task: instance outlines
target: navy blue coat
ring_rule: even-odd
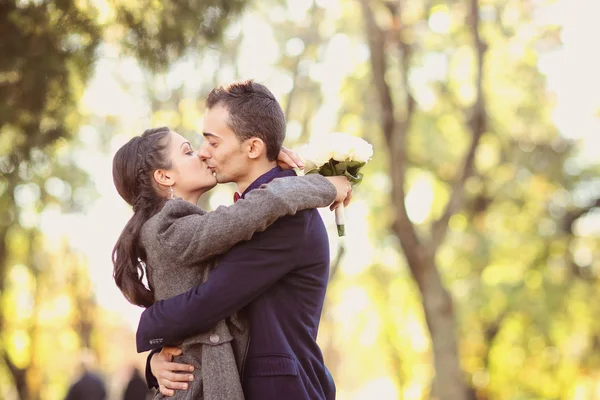
[[[177,343],[187,337],[210,329],[219,321],[243,308],[250,324],[250,342],[246,360],[242,373],[243,388],[247,400],[314,400],[335,398],[335,386],[331,375],[325,366],[316,338],[328,280],[330,256],[327,233],[318,210],[303,210],[292,216],[282,217],[266,230],[255,234],[251,240],[240,243],[221,257],[218,267],[211,273],[207,282],[185,293],[170,299],[157,302],[142,313],[137,332],[137,347],[139,352],[146,351],[171,343]],[[294,171],[285,171],[275,168],[255,181],[246,192],[279,177],[295,175]],[[156,385],[156,380],[147,374],[149,384]]]

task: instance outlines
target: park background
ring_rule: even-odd
[[[150,127],[168,125],[199,147],[205,96],[214,86],[250,77],[270,88],[282,104],[288,122],[286,146],[293,148],[331,130],[349,132],[374,144],[375,154],[347,212],[347,237],[337,238],[332,212],[321,212],[330,232],[332,274],[318,339],[327,364],[336,380],[339,400],[404,399],[600,399],[600,230],[600,60],[594,44],[600,36],[600,2],[593,0],[186,0],[174,2],[150,0],[2,0],[0,6],[0,399],[61,399],[77,375],[82,352],[90,348],[113,399],[119,399],[132,365],[143,366],[145,356],[135,353],[134,334],[141,309],[128,304],[112,281],[111,249],[132,211],[117,195],[111,176],[112,154],[131,137]],[[231,203],[232,187],[225,184],[200,201],[205,208]]]

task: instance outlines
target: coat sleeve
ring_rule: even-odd
[[[136,334],[137,350],[141,352],[157,347],[157,343],[176,343],[192,335],[209,330],[218,322],[245,306],[297,266],[296,261],[302,259],[299,249],[304,248],[298,244],[304,241],[306,220],[319,214],[302,212],[294,216],[282,218],[258,236],[237,245],[221,258],[219,265],[211,274],[208,281],[182,294],[169,299],[156,302],[142,313]]]
[[[148,389],[158,388],[159,386],[158,382],[156,378],[153,374],[151,370],[151,360],[154,355],[158,353],[162,350],[162,347],[158,347],[160,348],[154,349],[149,353],[146,362],[145,376]]]
[[[336,192],[334,185],[320,175],[314,174],[308,176],[279,178],[248,193],[245,198],[228,207],[220,206],[215,211],[202,214],[196,213],[190,214],[186,208],[182,208],[181,201],[166,204],[164,211],[166,215],[158,230],[157,238],[161,246],[179,262],[188,265],[195,265],[225,252],[239,242],[250,239],[254,233],[263,231],[281,217],[287,215],[292,215],[301,210],[328,206],[335,200]]]

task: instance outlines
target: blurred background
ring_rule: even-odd
[[[62,399],[81,374],[82,361],[103,381],[109,399],[121,399],[134,367],[143,368],[146,354],[136,355],[134,335],[141,309],[128,304],[113,283],[110,252],[132,211],[114,190],[111,174],[112,156],[121,145],[147,128],[168,125],[199,147],[205,96],[214,86],[249,77],[269,87],[281,102],[288,121],[286,146],[295,148],[318,135],[339,130],[363,137],[375,146],[375,154],[347,212],[347,237],[337,238],[332,212],[321,212],[331,234],[332,274],[318,339],[337,384],[339,400],[404,399],[600,399],[600,253],[600,58],[593,51],[594,38],[600,38],[600,2],[589,0],[183,0],[175,2],[120,0],[3,0],[0,11],[0,399]],[[200,201],[208,209],[231,202],[232,186],[221,186]]]

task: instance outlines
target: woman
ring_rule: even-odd
[[[304,209],[329,206],[332,202],[344,200],[349,182],[343,177],[326,178],[316,175],[278,179],[250,193],[231,207],[220,207],[209,214],[196,206],[200,196],[216,185],[216,178],[187,141],[180,135],[165,128],[146,130],[142,136],[133,138],[116,153],[113,162],[113,177],[116,188],[123,199],[133,207],[134,214],[125,227],[113,250],[114,280],[124,295],[133,304],[148,307],[155,301],[172,297],[200,284],[207,279],[209,271],[216,266],[215,256],[225,252],[238,242],[250,239],[255,232],[264,230],[278,218]],[[194,380],[186,391],[176,393],[176,399],[244,399],[238,370],[242,366],[248,339],[248,331],[242,317],[233,314],[227,321],[220,321],[211,331],[186,339],[182,345],[184,353],[175,361],[195,365]],[[145,273],[148,280],[148,289],[142,281]],[[163,398],[159,392],[154,398]]]

